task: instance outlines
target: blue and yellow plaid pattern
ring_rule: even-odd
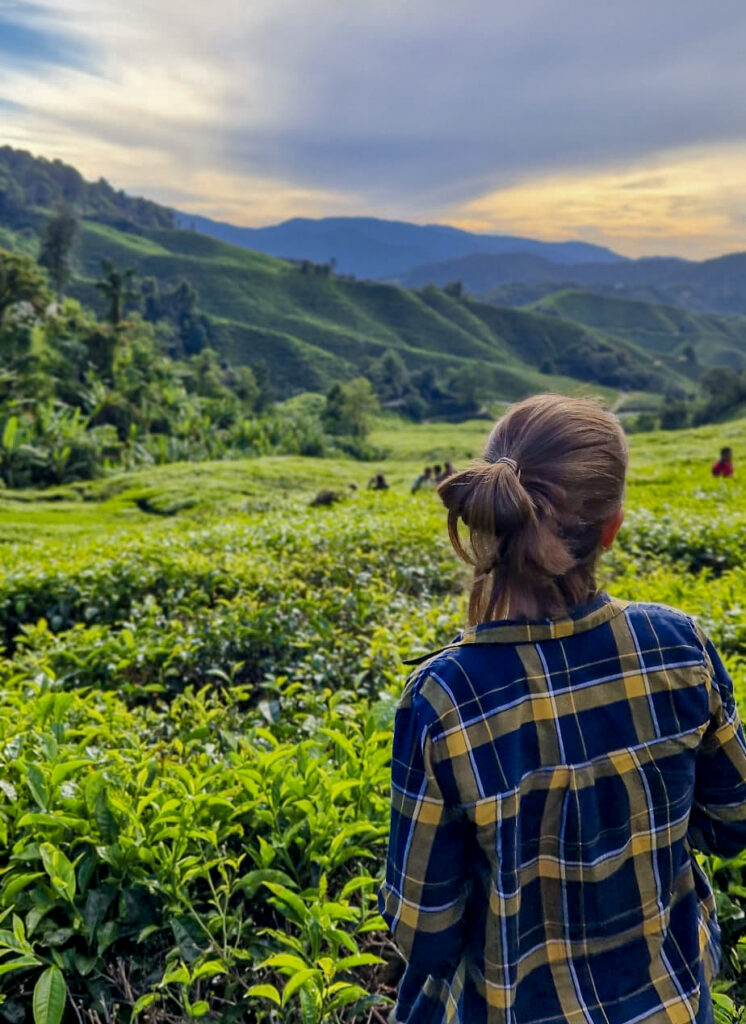
[[[630,1024],[638,1021],[677,1024],[710,1020],[709,987],[719,965],[719,934],[711,888],[692,855],[692,848],[728,856],[746,847],[746,743],[738,720],[731,681],[711,643],[690,618],[664,606],[620,602],[602,594],[570,619],[537,623],[490,623],[466,630],[456,642],[426,660],[409,678],[397,710],[392,755],[392,808],[386,879],[378,899],[381,911],[407,961],[392,1020],[409,1024]]]

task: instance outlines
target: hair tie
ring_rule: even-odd
[[[513,459],[509,457],[505,456],[501,456],[495,460],[496,464],[501,463],[505,463],[511,466],[511,467],[517,474],[519,470],[517,462]]]

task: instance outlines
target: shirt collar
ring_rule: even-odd
[[[603,591],[588,602],[576,608],[564,618],[532,621],[522,620],[496,620],[465,628],[452,643],[440,649],[418,657],[404,660],[404,665],[414,665],[422,663],[441,651],[454,649],[462,645],[494,643],[521,644],[563,638],[592,629],[608,621],[623,611],[628,603],[611,597]]]
[[[601,592],[588,602],[576,608],[564,618],[532,621],[520,620],[497,620],[465,628],[458,641],[459,644],[489,643],[529,643],[551,639],[558,639],[586,631],[606,622],[623,610],[625,603],[611,598],[606,592]]]

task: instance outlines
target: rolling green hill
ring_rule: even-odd
[[[331,273],[330,266],[286,261],[246,250],[193,231],[170,227],[170,210],[126,196],[104,183],[89,185],[71,168],[29,157],[10,160],[7,150],[0,150],[0,245],[33,252],[38,245],[38,234],[53,202],[77,202],[82,216],[75,277],[68,291],[99,310],[102,302],[95,287],[103,258],[157,280],[162,289],[187,281],[199,291],[199,310],[207,319],[210,344],[235,365],[266,362],[279,397],[303,390],[327,390],[331,380],[355,378],[387,350],[395,350],[410,370],[428,370],[443,381],[467,369],[485,392],[497,398],[512,399],[540,389],[575,389],[579,382],[616,389],[662,392],[672,383],[692,388],[676,367],[665,366],[630,341],[543,311],[502,308],[431,286],[418,292],[383,283],[363,282]]]
[[[574,321],[634,344],[648,352],[672,361],[685,369],[692,361],[705,366],[725,366],[738,370],[746,368],[746,316],[725,316],[690,312],[679,307],[617,298],[582,290],[567,289],[550,294],[524,308]]]
[[[279,395],[286,395],[302,389],[325,390],[332,379],[348,379],[365,371],[370,362],[389,350],[396,350],[410,369],[428,368],[446,374],[474,366],[496,397],[511,399],[539,389],[577,387],[579,381],[614,388],[662,391],[670,375],[661,373],[651,358],[633,347],[605,337],[601,332],[536,312],[497,307],[431,288],[418,293],[385,284],[362,282],[332,275],[322,267],[298,265],[234,247],[191,231],[156,228],[127,231],[84,218],[76,257],[78,273],[69,291],[94,307],[101,302],[94,285],[105,257],[167,285],[186,280],[199,290],[200,309],[208,316],[214,348],[234,364],[266,362]],[[5,231],[5,241],[13,248],[29,250],[28,234]]]

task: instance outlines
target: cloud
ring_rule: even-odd
[[[614,244],[629,255],[638,255],[687,252],[689,256],[707,258],[725,250],[744,249],[743,216],[746,206],[743,184],[746,179],[746,142],[705,150],[695,149],[672,153],[646,164],[582,173],[546,176],[487,194],[444,214],[447,219],[468,230],[493,231],[496,227],[520,235],[538,235],[547,224],[563,225],[554,235],[558,240],[579,237],[601,244]]]
[[[194,196],[193,207],[257,224],[285,214],[359,212],[421,220],[450,216],[488,222],[497,230],[512,230],[509,208],[486,198],[554,180],[588,183],[616,168],[636,168],[618,191],[635,196],[621,240],[638,238],[633,229],[642,194],[663,201],[655,182],[656,166],[726,148],[746,143],[743,52],[746,41],[746,6],[739,0],[634,0],[606,5],[595,0],[524,0],[523,5],[483,0],[378,0],[371,4],[345,4],[340,0],[213,0],[202,4],[171,0],[43,0],[34,4],[0,0],[0,19],[38,42],[37,57],[0,64],[0,100],[27,108],[3,113],[6,141],[23,138],[33,150],[69,159],[84,171],[160,198],[176,193]],[[610,210],[590,197],[580,218],[576,205],[550,204],[553,219],[543,223],[542,235],[586,229],[590,208],[608,217]],[[737,222],[746,186],[730,186],[709,199],[719,207],[712,225]],[[67,54],[87,54],[87,59],[49,60],[40,41]],[[687,240],[677,233],[671,243],[685,247]]]

